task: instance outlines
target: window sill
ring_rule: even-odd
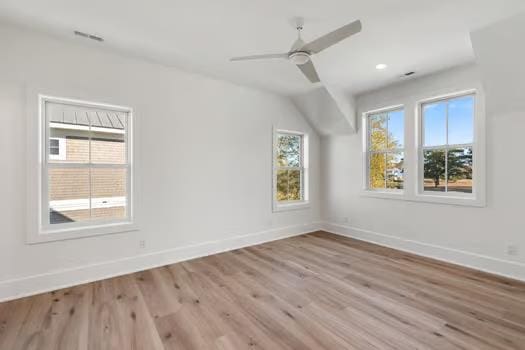
[[[417,194],[413,200],[415,201],[428,203],[460,206],[477,207],[485,207],[486,205],[485,201],[478,198],[458,195],[447,195],[425,194]]]
[[[376,198],[387,199],[392,199],[405,200],[405,193],[402,191],[396,191],[394,190],[390,191],[368,190],[364,190],[361,192],[361,196],[366,197]]]
[[[407,196],[403,191],[376,191],[364,190],[360,193],[362,197],[376,198],[381,199],[388,199],[418,202],[436,204],[473,207],[485,207],[486,205],[485,201],[479,198],[463,196],[427,194],[418,194],[414,196]]]
[[[35,234],[30,234],[27,240],[28,244],[35,244],[56,241],[75,239],[96,236],[129,232],[135,231],[139,230],[136,224],[131,222],[120,222],[118,223],[102,224],[96,225],[77,227],[57,229],[47,230],[42,230]]]
[[[299,201],[301,202],[297,202],[282,204],[274,203],[273,208],[273,212],[281,212],[299,210],[307,209],[311,206],[309,201]]]

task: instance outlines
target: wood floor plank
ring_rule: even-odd
[[[0,350],[104,350],[108,349],[129,350],[213,349],[222,350],[245,349],[273,350],[312,349],[353,349],[357,350],[410,349],[525,350],[525,283],[372,244],[322,232],[299,236],[65,289],[0,304]]]
[[[150,349],[154,350],[163,349],[162,343],[142,295],[131,274],[95,283],[90,311],[89,340],[90,338],[89,349]]]
[[[141,272],[140,272],[135,280],[147,305],[149,312],[154,319],[177,312],[181,306],[177,298],[175,297],[173,281],[170,271],[167,267],[163,267]]]
[[[0,304],[0,349],[13,349],[18,339],[18,335],[36,298],[32,297],[33,298],[24,298],[6,303]]]

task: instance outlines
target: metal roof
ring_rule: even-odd
[[[127,114],[124,112],[94,108],[82,106],[71,105],[53,102],[46,103],[46,114],[50,123],[59,123],[73,125],[89,126],[94,127],[117,129],[121,130],[125,129]]]

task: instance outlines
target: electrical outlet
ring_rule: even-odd
[[[145,249],[146,244],[145,240],[140,240],[139,243],[139,248],[141,249]]]
[[[507,255],[513,256],[517,256],[519,254],[519,250],[518,246],[513,244],[509,244],[508,246],[507,244]]]

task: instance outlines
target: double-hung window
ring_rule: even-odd
[[[108,227],[114,228],[114,232],[119,232],[117,227],[132,224],[132,192],[131,141],[130,134],[132,118],[131,108],[121,107],[59,98],[40,96],[40,118],[42,133],[41,149],[42,153],[40,208],[40,227],[39,234],[47,236],[38,240],[53,240],[52,236],[68,238],[90,234],[109,233]]]
[[[472,196],[475,187],[473,169],[474,171],[474,140],[475,96],[472,92],[468,94],[427,101],[420,105],[421,125],[421,148],[419,159],[421,171],[419,185],[419,192],[435,195]]]
[[[297,132],[277,130],[274,135],[274,210],[287,209],[291,209],[307,205],[308,201],[308,139],[306,134]]]
[[[485,191],[484,106],[481,97],[474,89],[425,99],[417,101],[412,95],[400,101],[404,107],[383,108],[363,114],[364,190],[363,195],[381,198],[390,198],[446,204],[474,206],[485,206]],[[405,138],[404,129],[413,134]]]
[[[366,187],[368,190],[381,191],[402,191],[404,187],[404,176],[405,172],[404,167],[404,111],[401,107],[377,112],[373,112],[366,114],[366,138],[365,142],[366,146],[366,163],[367,169],[366,174],[367,182]]]

